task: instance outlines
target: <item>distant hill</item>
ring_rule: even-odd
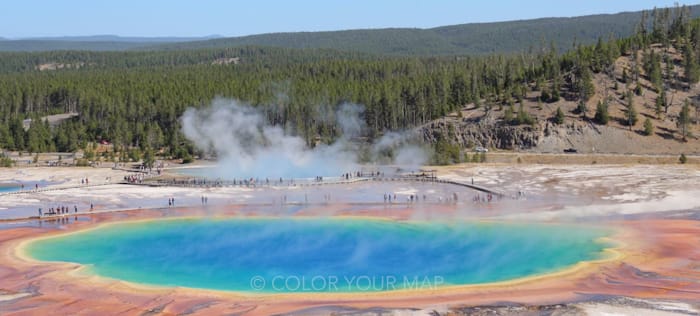
[[[114,35],[95,35],[93,36],[76,36],[54,37],[44,37],[21,39],[10,39],[0,38],[0,51],[43,51],[66,50],[103,51],[120,51],[132,49],[137,49],[141,47],[169,43],[210,40],[221,36],[214,35],[203,37],[122,37]]]
[[[54,40],[4,40],[0,42],[0,51],[13,52],[33,52],[48,51],[71,50],[94,51],[121,51],[140,47],[144,46],[144,43],[134,42],[118,42],[96,41],[76,41]]]
[[[606,39],[610,36],[625,37],[633,33],[641,18],[641,11],[565,18],[546,18],[503,22],[462,24],[428,29],[404,28],[371,29],[316,32],[273,33],[240,37],[220,38],[212,36],[199,38],[173,37],[144,38],[140,37],[122,37],[111,35],[102,35],[77,37],[38,38],[15,40],[0,40],[0,51],[47,51],[56,50],[111,51],[136,50],[181,50],[241,47],[247,46],[291,48],[318,48],[377,55],[410,56],[464,55],[520,52],[538,48],[549,47],[550,42],[556,43],[559,52],[571,49],[574,43],[585,44],[592,44],[600,37]],[[700,17],[700,5],[689,6],[691,17]]]
[[[87,42],[121,42],[144,43],[170,43],[179,42],[196,41],[220,38],[223,36],[217,35],[212,35],[200,37],[128,37],[113,35],[92,35],[88,36],[71,36],[49,37],[39,37],[27,38],[23,40],[51,41]],[[17,39],[22,40],[24,39]]]
[[[147,48],[157,50],[169,50],[247,46],[268,46],[292,48],[323,48],[386,55],[441,55],[507,53],[523,51],[536,47],[549,47],[549,42],[554,42],[560,51],[570,50],[574,43],[587,44],[593,43],[600,37],[607,39],[611,35],[619,38],[631,35],[641,19],[641,11],[565,18],[546,18],[505,22],[464,24],[425,29],[399,28],[314,32],[276,33],[199,41],[155,45]],[[690,6],[691,17],[700,17],[700,5]]]

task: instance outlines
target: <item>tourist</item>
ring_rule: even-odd
[[[43,216],[42,215],[42,208],[39,208],[38,211],[39,217]]]
[[[74,205],[74,213],[77,213],[78,212],[77,205]]]

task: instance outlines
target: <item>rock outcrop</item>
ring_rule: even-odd
[[[489,148],[508,149],[528,149],[538,146],[539,142],[543,135],[542,128],[538,125],[531,126],[527,125],[515,126],[499,124],[496,120],[487,120],[475,121],[463,120],[455,118],[442,118],[429,123],[417,128],[416,132],[419,133],[423,141],[432,144],[436,143],[440,139],[446,139],[453,144],[457,144],[464,148],[476,146],[481,146]]]

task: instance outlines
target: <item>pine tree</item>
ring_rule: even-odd
[[[149,147],[147,147],[144,152],[143,157],[143,166],[150,169],[153,168],[155,162],[155,158],[153,150]]]
[[[576,88],[579,94],[580,99],[585,102],[589,100],[591,96],[595,93],[595,88],[592,81],[592,75],[590,70],[587,65],[583,64],[583,65],[578,66],[582,68],[579,71],[579,76]]]
[[[608,108],[607,102],[605,102],[599,101],[597,105],[596,110],[594,117],[594,121],[599,124],[603,125],[607,125],[609,121],[609,117]]]
[[[564,122],[565,117],[560,107],[558,107],[554,116],[553,120],[555,124],[563,124]]]
[[[655,101],[655,110],[656,118],[659,119],[661,118],[661,114],[663,113],[663,109],[665,105],[666,102],[665,97],[665,92],[662,90],[660,94],[657,97]]]
[[[635,124],[636,126],[637,120],[638,122],[637,112],[634,105],[633,99],[633,95],[631,91],[627,91],[627,103],[628,101],[627,108],[627,125],[629,126],[630,130],[630,132]]]
[[[581,114],[583,118],[586,118],[587,108],[586,102],[582,101],[584,100],[579,100],[574,112],[578,114]]]
[[[523,105],[521,104],[518,111],[516,119],[518,125],[527,124],[525,125],[530,125],[534,124],[534,120],[525,110]]]
[[[654,130],[654,126],[650,119],[648,118],[646,118],[644,122],[644,128],[643,133],[645,136],[649,136],[653,134]]]
[[[511,106],[509,106],[504,110],[504,114],[503,119],[506,124],[511,124],[513,121],[514,117],[513,110]]]
[[[686,81],[691,85],[697,83],[700,79],[700,67],[698,64],[697,59],[695,55],[692,47],[689,43],[684,46],[684,57],[685,73]]]
[[[686,99],[683,105],[677,121],[677,125],[681,134],[683,140],[687,140],[687,136],[689,136],[689,128],[691,120],[690,115],[690,109],[688,99]]]

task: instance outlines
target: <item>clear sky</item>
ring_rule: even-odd
[[[328,0],[250,0],[246,1],[218,0],[0,0],[0,37],[11,38],[108,34],[127,36],[201,36],[214,34],[234,36],[276,32],[316,31],[366,28],[403,27],[427,28],[437,26],[478,22],[487,22],[544,17],[559,17],[641,10],[674,5],[674,0],[494,0],[349,0],[342,1]],[[693,4],[698,3],[678,1],[682,4]]]

